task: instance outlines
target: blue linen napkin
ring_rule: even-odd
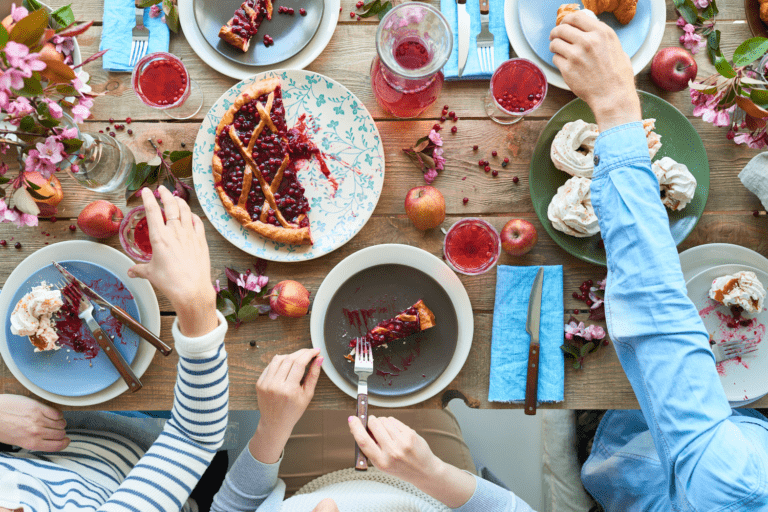
[[[470,79],[479,80],[491,78],[492,73],[482,73],[478,56],[476,38],[480,31],[480,12],[478,0],[468,0],[466,4],[471,23],[468,58],[462,77],[458,78],[458,28],[457,5],[456,0],[440,0],[440,9],[450,25],[453,32],[453,49],[443,71],[446,80],[459,80]],[[503,62],[509,59],[509,43],[504,20],[504,0],[490,0],[489,7],[489,30],[494,36],[494,63],[497,67]]]
[[[526,330],[528,303],[533,282],[540,266],[516,267],[499,265],[497,269],[497,282],[492,331],[489,401],[498,402],[524,401],[525,394],[530,337]],[[538,402],[559,402],[564,400],[564,356],[560,348],[564,340],[563,266],[543,266],[544,272],[540,334],[540,353],[538,387]]]
[[[134,0],[105,0],[100,50],[110,49],[102,58],[103,68],[108,71],[125,72],[131,72],[134,68],[129,65],[132,40],[132,30],[135,26],[135,5]],[[162,21],[163,14],[155,18],[149,16],[150,8],[145,8],[144,13],[144,25],[149,31],[148,49],[147,54],[157,52],[168,52],[170,35],[168,25]]]

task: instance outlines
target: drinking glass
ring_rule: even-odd
[[[81,185],[95,192],[106,193],[125,190],[129,176],[135,164],[134,154],[121,142],[107,134],[99,133],[86,133],[80,132],[80,136],[84,142],[76,157],[72,158],[73,163],[66,171]]]
[[[492,120],[500,124],[509,125],[519,122],[523,117],[539,108],[546,96],[548,89],[547,80],[542,70],[536,64],[529,60],[521,58],[513,58],[502,63],[496,70],[491,78],[489,91],[484,99],[484,107],[487,114]]]
[[[187,119],[197,114],[202,106],[204,97],[202,90],[195,80],[191,78],[187,69],[179,58],[169,53],[163,52],[156,52],[145,56],[135,66],[132,74],[131,83],[136,94],[146,105],[162,111],[171,118],[178,119]]]
[[[452,31],[445,17],[431,5],[419,2],[406,2],[395,7],[386,14],[379,24],[376,36],[377,55],[371,64],[371,82],[374,95],[382,108],[396,117],[416,117],[436,101],[442,89],[444,78],[441,70],[451,53],[453,42]]]
[[[135,260],[142,263],[148,263],[152,257],[152,249],[149,237],[149,230],[145,207],[143,205],[135,208],[125,215],[119,227],[119,236],[120,242],[123,248],[128,255]],[[161,209],[164,221],[165,219],[164,210]]]
[[[467,275],[477,275],[487,272],[497,262],[501,252],[501,242],[499,233],[493,226],[484,220],[477,218],[465,218],[455,223],[448,231],[444,240],[444,255],[451,268],[460,273]]]

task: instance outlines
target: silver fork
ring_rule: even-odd
[[[479,0],[480,8],[481,30],[477,37],[478,58],[479,58],[482,73],[491,73],[495,70],[494,53],[494,36],[489,30],[489,0]]]
[[[129,62],[129,66],[134,66],[140,59],[146,55],[148,48],[149,31],[143,24],[143,16],[144,10],[136,7],[136,24],[132,31],[132,37],[131,54]]]
[[[754,339],[746,340],[738,340],[721,343],[715,343],[710,338],[710,348],[715,356],[716,363],[742,356],[746,354],[755,352],[758,350],[757,345],[759,340]]]
[[[368,416],[368,396],[367,379],[373,372],[373,360],[371,344],[362,338],[357,338],[356,342],[354,371],[357,375],[359,379],[358,384],[357,415],[360,419],[364,428],[367,428]],[[356,443],[356,456],[355,469],[359,471],[365,471],[369,468],[367,459]]]

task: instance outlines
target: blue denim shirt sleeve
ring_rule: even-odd
[[[688,298],[675,244],[670,231],[667,213],[660,200],[658,181],[652,171],[645,134],[641,122],[611,128],[599,136],[595,144],[596,165],[591,191],[607,254],[608,278],[605,303],[608,327],[620,360],[639,402],[668,482],[670,501],[681,510],[711,511],[722,510],[758,510],[753,508],[739,508],[761,496],[765,501],[767,460],[765,443],[754,443],[756,437],[743,435],[741,424],[731,419],[731,410],[717,374],[713,355],[708,347],[709,337],[695,307]]]

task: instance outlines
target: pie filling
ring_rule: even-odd
[[[222,163],[223,169],[221,182],[216,184],[222,188],[235,205],[242,204],[243,188],[246,183],[247,198],[243,207],[252,219],[277,226],[282,226],[275,211],[271,209],[262,190],[262,185],[256,176],[252,176],[237,145],[230,135],[231,126],[244,147],[249,147],[254,129],[260,124],[261,120],[257,104],[268,105],[270,94],[273,94],[270,118],[277,132],[266,125],[253,143],[251,157],[274,194],[275,203],[287,222],[302,227],[309,225],[306,213],[311,209],[304,195],[305,190],[298,181],[295,162],[285,155],[294,154],[288,142],[284,108],[281,93],[281,87],[277,87],[273,92],[261,96],[248,102],[235,114],[232,124],[220,132],[218,139],[219,149],[216,153]],[[296,158],[305,158],[312,155],[302,147]]]
[[[229,40],[226,34],[232,34],[242,39],[242,50],[246,52],[249,41],[257,32],[261,24],[264,19],[271,19],[270,7],[267,0],[246,0],[235,12],[233,16],[225,26],[219,31],[219,37],[229,43],[239,47],[241,43]]]

